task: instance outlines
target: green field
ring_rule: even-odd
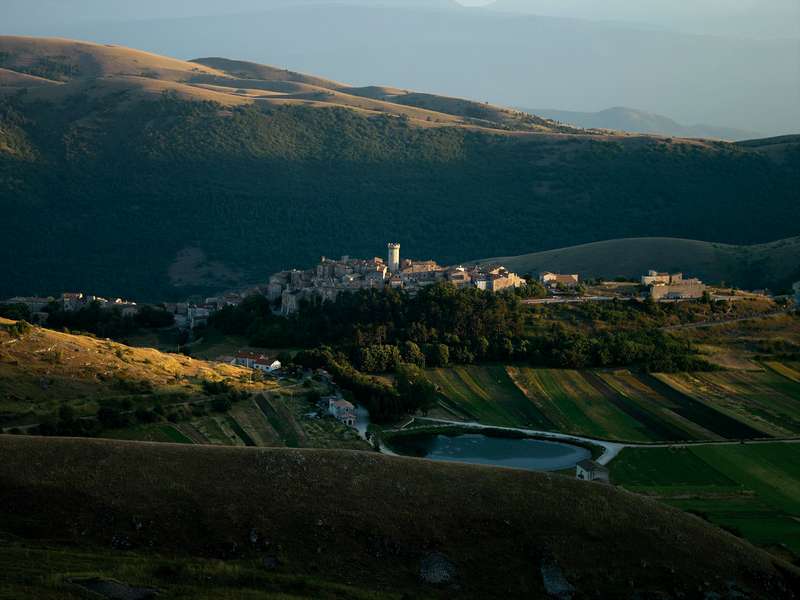
[[[612,481],[628,489],[653,496],[682,509],[693,512],[759,545],[766,546],[785,546],[800,557],[800,443],[775,443],[712,445],[678,448],[627,448],[611,464]]]
[[[651,375],[624,369],[599,371],[583,370],[537,369],[528,367],[475,366],[428,370],[428,378],[439,387],[442,406],[452,414],[489,425],[542,429],[611,440],[638,442],[688,441],[788,437],[800,434],[800,384],[790,378],[793,372],[790,365],[775,363],[771,370],[760,372],[733,371],[697,374]]]
[[[552,423],[521,391],[510,378],[503,366],[470,366],[447,369],[434,369],[427,372],[428,377],[439,389],[443,396],[442,403],[454,412],[468,419],[499,426],[524,427],[543,429],[553,429]]]
[[[790,437],[800,435],[800,383],[789,378],[795,371],[788,365],[772,361],[770,370],[760,371],[728,371],[724,372],[658,375],[660,380],[711,408],[763,432],[765,437]]]

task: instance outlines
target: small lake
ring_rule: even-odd
[[[531,439],[522,439],[491,437],[481,434],[464,434],[452,436],[443,435],[421,434],[395,437],[389,444],[390,449],[400,455],[446,461],[498,466],[537,471],[553,471],[571,468],[582,460],[591,458],[591,452],[585,448],[564,443]]]

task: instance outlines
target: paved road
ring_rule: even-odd
[[[602,465],[608,465],[624,448],[665,448],[672,447],[679,448],[695,446],[754,444],[777,443],[800,443],[800,438],[773,438],[743,441],[733,440],[690,441],[661,443],[630,443],[614,442],[587,437],[560,433],[522,428],[492,426],[479,423],[424,417],[417,420],[476,429],[492,429],[517,432],[541,438],[569,442],[587,443],[603,448],[603,453],[596,461]],[[407,427],[411,422],[402,425],[401,429]],[[385,451],[382,446],[381,451]]]
[[[788,309],[782,309],[780,310],[753,316],[736,318],[724,320],[716,320],[668,326],[661,328],[664,330],[693,329],[746,321],[755,320],[777,316],[787,313]]]

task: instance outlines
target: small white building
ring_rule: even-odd
[[[589,459],[585,459],[576,464],[576,478],[585,481],[599,481],[605,483],[610,483],[609,469]]]
[[[350,427],[355,427],[356,423],[356,415],[355,406],[348,401],[334,396],[327,398],[328,404],[328,413],[344,424]]]

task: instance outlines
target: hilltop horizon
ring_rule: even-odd
[[[448,1],[408,4],[359,2],[317,3],[313,0],[288,4],[278,0],[266,5],[247,0],[202,9],[202,5],[176,12],[166,3],[138,4],[125,11],[89,2],[63,10],[59,6],[36,0],[24,8],[6,3],[0,9],[8,33],[63,36],[105,43],[116,43],[186,59],[209,55],[234,57],[255,62],[284,65],[294,70],[323,74],[358,85],[389,84],[444,95],[470,98],[506,106],[546,106],[561,110],[592,111],[611,106],[632,106],[686,123],[705,123],[775,135],[792,133],[800,119],[800,86],[797,81],[798,40],[690,34],[668,28],[656,31],[633,24],[515,12],[504,13],[485,7],[459,7]],[[407,45],[404,32],[414,31],[419,43]],[[318,18],[330,23],[330,27],[316,28]],[[590,98],[581,91],[587,86],[593,91]],[[511,53],[505,45],[506,40],[513,40]],[[479,73],[492,73],[490,78],[474,76]],[[366,56],[360,49],[371,48]]]

